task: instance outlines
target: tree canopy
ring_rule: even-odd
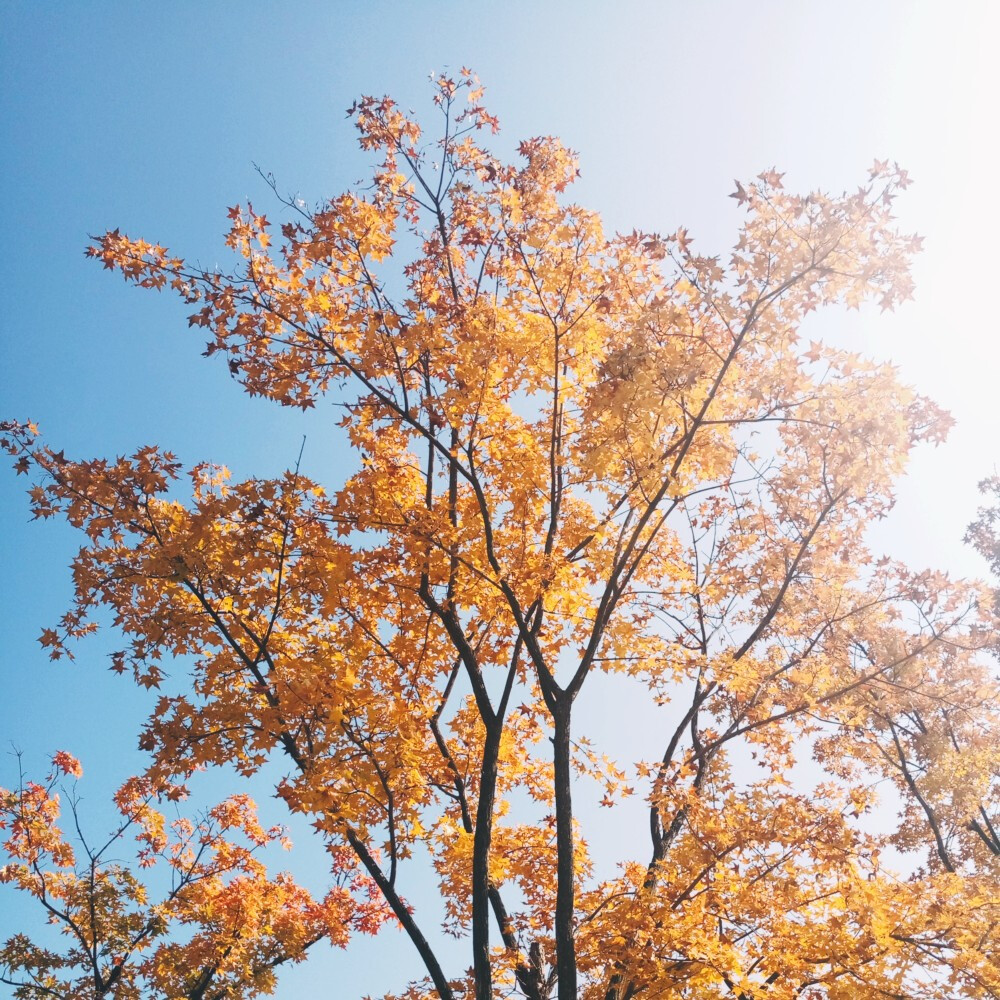
[[[138,287],[173,290],[191,307],[190,321],[248,392],[297,408],[333,399],[359,466],[341,485],[315,483],[297,467],[278,478],[235,481],[217,465],[182,466],[172,452],[149,445],[124,458],[75,460],[41,443],[33,423],[6,422],[3,441],[19,472],[34,475],[33,514],[66,519],[86,536],[72,567],[75,602],[40,641],[58,659],[108,611],[124,641],[113,668],[154,689],[170,657],[191,664],[188,693],[162,696],[139,736],[151,763],[118,806],[143,843],[136,866],[160,859],[176,872],[172,897],[152,906],[134,871],[91,850],[76,858],[56,830],[54,785],[24,783],[2,801],[12,860],[0,877],[34,896],[67,931],[68,950],[59,956],[18,938],[1,955],[17,996],[249,996],[272,988],[274,968],[325,936],[338,944],[395,918],[414,945],[413,982],[401,997],[626,1000],[669,996],[790,1000],[999,996],[998,684],[984,657],[996,628],[990,592],[870,552],[865,529],[892,508],[894,483],[917,443],[943,441],[950,418],[902,382],[893,367],[799,335],[809,312],[834,305],[893,307],[912,293],[908,264],[920,241],[895,229],[892,203],[909,179],[896,164],[876,163],[854,193],[790,195],[774,169],[735,189],[746,217],[729,260],[698,255],[687,232],[606,235],[596,214],[569,201],[577,157],[552,137],[522,141],[514,164],[492,155],[484,138],[498,129],[474,75],[435,78],[436,140],[388,98],[363,98],[351,109],[363,150],[375,157],[369,184],[310,207],[273,189],[287,219],[278,230],[250,204],[230,209],[231,270],[206,270],[116,229],[94,239],[87,253]],[[168,834],[154,805],[205,767],[230,764],[259,787],[265,763],[284,762],[276,794],[311,821],[334,861],[330,894],[322,902],[259,866],[252,847],[269,839],[242,795]],[[574,709],[596,672],[620,683],[621,697],[606,707],[627,728],[634,698],[660,706],[662,746],[654,760],[614,760],[574,727]],[[432,871],[445,907],[445,930],[469,941],[465,966],[446,968],[434,941],[441,927],[406,899],[415,868]],[[623,831],[620,865],[607,871],[588,852],[588,828],[614,824],[626,799],[646,803],[642,829]],[[235,932],[208,899],[243,894]],[[260,914],[282,895],[281,921]],[[195,931],[171,941],[174,921]]]

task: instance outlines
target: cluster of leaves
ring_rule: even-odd
[[[0,827],[8,836],[2,845],[10,861],[0,869],[0,880],[34,897],[66,943],[61,949],[37,944],[21,932],[0,947],[0,978],[21,998],[169,997],[196,1000],[247,998],[272,991],[278,965],[304,959],[307,949],[322,939],[345,947],[353,930],[375,931],[386,915],[383,904],[371,898],[373,885],[341,860],[339,883],[319,902],[285,873],[272,878],[256,854],[275,841],[290,847],[280,828],[265,829],[259,824],[253,802],[245,795],[235,795],[207,811],[196,821],[178,817],[170,823],[155,803],[181,799],[184,790],[142,777],[128,780],[113,797],[121,823],[99,844],[91,844],[82,832],[75,789],[69,795],[76,845],[58,827],[62,807],[56,783],[83,776],[79,762],[64,750],[55,754],[45,784],[22,779],[16,790],[0,789]],[[116,858],[128,839],[135,840],[135,863],[130,866]]]
[[[694,253],[688,233],[605,235],[597,215],[565,200],[578,169],[574,155],[551,137],[523,141],[518,164],[501,163],[478,138],[496,126],[472,74],[435,79],[443,136],[434,147],[390,99],[363,98],[352,110],[363,148],[379,157],[370,186],[308,209],[292,197],[279,242],[253,207],[231,209],[227,243],[239,261],[231,273],[197,269],[161,246],[108,231],[87,252],[140,287],[175,290],[194,309],[190,319],[250,393],[306,408],[336,389],[360,468],[333,494],[300,473],[232,484],[222,468],[194,466],[190,501],[178,499],[182,468],[172,454],[152,447],[113,461],[74,461],[39,444],[33,426],[7,423],[4,441],[19,470],[40,475],[31,497],[36,517],[63,516],[88,536],[73,566],[76,603],[42,641],[58,657],[109,607],[126,641],[113,666],[155,688],[163,656],[195,657],[189,693],[162,699],[140,740],[152,757],[150,781],[180,781],[202,766],[232,764],[249,777],[276,758],[288,761],[277,791],[293,811],[309,814],[325,843],[356,858],[412,941],[425,973],[405,996],[491,1000],[500,989],[533,1000],[631,1000],[638,995],[786,1000],[989,997],[999,995],[998,684],[980,657],[995,627],[985,590],[873,557],[863,541],[867,524],[892,508],[892,485],[916,443],[942,440],[950,418],[899,381],[895,369],[821,343],[803,350],[797,330],[810,310],[872,300],[889,309],[911,292],[908,261],[920,241],[895,231],[891,211],[905,172],[877,163],[857,193],[790,195],[772,170],[735,193],[747,216],[729,263]],[[573,734],[573,707],[595,671],[621,676],[623,728],[636,690],[663,709],[663,752],[653,761],[607,760]],[[595,788],[608,808],[641,790],[648,808],[648,849],[624,848],[618,872],[596,871],[574,803]],[[417,858],[431,858],[452,933],[470,936],[471,969],[445,972],[421,912],[405,904],[401,889]],[[399,236],[417,252],[398,272],[390,271]],[[902,806],[898,819],[871,813],[881,797]]]

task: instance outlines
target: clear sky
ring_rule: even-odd
[[[892,316],[868,312],[818,319],[812,332],[898,362],[907,380],[948,407],[958,421],[948,444],[915,457],[892,521],[878,527],[877,543],[913,563],[976,576],[985,569],[960,540],[977,507],[976,483],[1000,462],[1000,342],[995,302],[1000,214],[997,197],[1000,5],[992,2],[629,2],[289,2],[177,0],[161,4],[0,0],[0,178],[6,247],[0,266],[0,417],[37,420],[48,442],[74,457],[114,456],[150,442],[172,448],[186,464],[207,459],[231,466],[235,476],[274,474],[294,462],[303,433],[308,433],[303,471],[336,486],[346,465],[329,405],[305,417],[244,396],[186,325],[182,303],[131,289],[81,255],[89,234],[118,226],[208,265],[220,258],[226,206],[249,198],[270,214],[271,196],[251,164],[275,173],[280,188],[312,201],[337,193],[365,172],[345,110],[360,93],[390,93],[405,107],[428,108],[428,73],[471,65],[487,86],[487,105],[501,117],[503,150],[524,137],[554,133],[581,154],[582,178],[572,197],[603,214],[608,229],[690,230],[703,253],[726,253],[739,221],[732,183],[776,165],[789,188],[853,189],[876,157],[898,160],[916,181],[898,202],[902,226],[925,235],[925,251],[916,265],[917,297]],[[82,792],[95,805],[141,763],[134,737],[150,701],[105,669],[112,637],[83,643],[74,664],[50,664],[35,639],[68,605],[73,533],[56,523],[30,524],[21,480],[0,469],[0,562],[2,566],[0,746],[21,748],[28,771],[42,773],[48,752],[65,747],[82,758],[87,775]],[[378,942],[357,957],[331,952],[283,978],[278,998],[319,995],[320,985],[335,976],[334,995],[347,998],[399,986],[416,966],[406,944]],[[29,926],[25,912],[8,893],[0,895],[0,937]],[[0,754],[0,785],[17,780],[14,759]],[[309,861],[289,862],[308,875]]]

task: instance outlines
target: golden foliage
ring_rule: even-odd
[[[695,254],[688,233],[605,235],[597,215],[566,201],[577,159],[551,137],[522,142],[517,164],[501,163],[478,138],[495,125],[472,74],[434,82],[446,132],[435,147],[391,100],[365,98],[352,109],[362,148],[378,156],[370,187],[308,208],[294,202],[279,235],[250,205],[230,210],[233,272],[203,271],[154,244],[109,231],[87,253],[140,287],[174,289],[194,308],[190,319],[249,392],[300,408],[336,392],[360,467],[334,494],[299,473],[232,484],[224,470],[200,464],[185,474],[171,453],[150,447],[118,460],[72,461],[38,443],[34,427],[6,424],[6,445],[20,470],[41,474],[31,494],[36,517],[64,516],[88,538],[73,564],[76,603],[41,640],[56,658],[108,607],[127,642],[114,667],[156,688],[163,656],[195,657],[189,693],[163,699],[142,734],[153,782],[180,780],[207,764],[231,764],[248,777],[275,758],[289,762],[278,792],[336,852],[351,853],[413,941],[428,978],[404,995],[492,998],[500,988],[530,998],[766,997],[770,1000],[998,995],[997,683],[978,657],[995,623],[984,590],[873,557],[863,539],[870,520],[886,515],[912,446],[943,439],[950,418],[898,380],[894,368],[798,336],[805,315],[825,305],[893,307],[911,293],[908,261],[920,241],[895,231],[891,211],[906,172],[881,163],[855,193],[790,195],[774,170],[735,190],[747,216],[730,261]],[[627,728],[636,688],[663,708],[663,755],[652,761],[606,760],[572,733],[572,706],[594,671],[626,675],[630,693],[609,708]],[[470,974],[447,975],[402,887],[418,850],[437,874],[451,932],[472,937]],[[184,897],[201,930],[189,944],[152,951],[171,967],[207,967],[230,925],[209,914],[265,876],[247,875]],[[586,830],[638,794],[648,801],[649,848],[637,857],[632,835],[617,873],[595,870]],[[111,915],[138,903],[138,885],[123,871],[108,904]],[[609,813],[573,812],[572,798],[596,789]],[[55,882],[72,862],[58,839],[50,849]],[[311,936],[299,927],[281,945],[294,951]],[[25,857],[22,889],[41,885]],[[398,244],[415,252],[397,271]],[[49,830],[44,796],[35,821]]]

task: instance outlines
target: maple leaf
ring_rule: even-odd
[[[57,751],[52,758],[52,763],[55,768],[64,774],[77,778],[81,777],[83,772],[80,762],[66,751]]]
[[[809,350],[803,354],[804,358],[813,363],[819,362],[823,355],[823,347],[822,343],[815,341],[810,341]]]
[[[749,200],[749,195],[741,183],[737,180],[735,181],[736,189],[729,197],[736,199],[739,205]]]
[[[42,631],[38,641],[44,647],[53,647],[60,645],[60,639],[57,631],[47,628]]]

